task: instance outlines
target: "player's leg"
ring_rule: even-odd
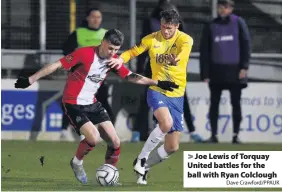
[[[157,150],[153,151],[146,163],[145,166],[146,170],[150,169],[153,166],[164,161],[166,159],[172,154],[179,150],[180,134],[182,133],[178,131],[173,131],[165,136],[165,139],[164,144],[161,145]]]
[[[83,167],[83,160],[85,156],[86,155],[91,151],[98,141],[100,136],[98,131],[96,127],[94,125],[88,118],[84,111],[84,107],[83,106],[67,104],[63,104],[63,108],[64,112],[67,116],[69,119],[69,121],[73,126],[75,130],[79,135],[82,134],[86,137],[81,141],[80,142],[75,154],[74,159],[73,157],[70,163],[70,164],[77,179],[79,181],[82,183],[87,183],[87,177]]]
[[[157,150],[154,151],[152,150],[154,150],[157,146],[167,134],[168,132],[171,128],[173,124],[173,121],[168,108],[166,107],[159,107],[154,113],[154,115],[158,122],[157,126],[155,128],[150,134],[137,158],[133,161],[134,170],[137,174],[137,184],[141,184],[146,185],[147,183],[147,175],[148,171],[145,166],[146,166],[146,162],[148,161],[148,158],[150,159]],[[149,156],[152,151],[154,153],[149,157]],[[152,158],[156,159],[155,157]]]
[[[145,164],[145,173],[143,177],[139,177],[137,183],[140,184],[147,184],[147,175],[150,168],[155,165],[162,162],[166,159],[173,153],[177,151],[179,147],[180,135],[184,128],[183,125],[183,98],[173,98],[168,101],[168,103],[173,121],[173,126],[165,137],[165,141],[163,145],[162,145],[156,150],[151,153],[148,159]]]
[[[232,109],[233,127],[233,138],[232,143],[238,144],[239,143],[240,143],[238,139],[238,135],[240,130],[240,126],[242,118],[241,105],[240,100],[241,102],[241,93],[242,91],[240,86],[235,85],[228,91],[230,91],[231,99]]]
[[[150,169],[151,168],[155,165],[156,165],[162,162],[168,158],[171,155],[177,151],[178,151],[180,138],[180,132],[176,131],[170,133],[165,136],[165,142],[158,148],[152,152],[148,160],[146,161],[145,166],[145,171],[144,175],[139,175],[137,179],[137,184],[141,184],[146,185],[147,183],[147,176]]]
[[[119,158],[120,150],[120,140],[117,135],[113,125],[107,112],[100,102],[96,102],[96,103],[92,105],[95,106],[92,109],[88,114],[87,112],[88,116],[93,124],[98,124],[98,129],[102,138],[108,143],[107,150],[105,157],[105,163],[107,163],[111,164],[115,166]]]
[[[148,158],[150,154],[154,149],[170,130],[172,128],[173,122],[170,112],[167,106],[167,100],[168,98],[160,93],[149,89],[148,91],[147,98],[148,104],[152,109],[153,107],[154,115],[158,122],[157,126],[155,128],[150,134],[143,147],[140,154],[138,156],[134,161],[133,163],[134,167],[134,171],[141,175],[145,175],[145,163]],[[182,106],[183,108],[183,104],[182,102]]]
[[[98,128],[99,131],[102,139],[107,142],[107,150],[105,156],[105,163],[110,164],[114,166],[116,166],[117,163],[119,159],[120,153],[120,140],[113,125],[111,121],[104,121],[106,122],[99,123]]]
[[[159,143],[165,136],[167,132],[171,129],[173,122],[168,108],[166,107],[161,107],[154,111],[154,115],[156,118],[158,122],[158,123],[151,133],[150,134],[141,152],[138,157],[139,159],[143,159],[143,158],[147,159],[150,153]]]
[[[222,90],[219,86],[215,85],[210,85],[210,103],[209,116],[211,128],[211,132],[212,132],[211,136],[209,140],[206,141],[212,143],[216,143],[218,142],[217,135],[218,124],[219,108],[219,104],[222,91]]]
[[[145,173],[145,169],[144,165],[150,154],[154,149],[162,140],[170,129],[171,129],[173,122],[168,108],[166,107],[159,107],[154,113],[155,116],[158,121],[158,123],[154,130],[151,132],[142,149],[140,153],[134,162],[134,171],[142,175],[146,174]]]
[[[120,140],[113,125],[107,112],[102,106],[99,102],[96,111],[92,114],[91,121],[98,125],[98,129],[100,133],[102,139],[107,142],[107,150],[105,156],[105,162],[106,164],[110,164],[114,166],[116,166],[117,163],[119,159],[120,153]],[[120,183],[116,183],[116,185],[120,186],[121,184]]]
[[[81,141],[80,141],[79,145],[76,151],[76,153],[74,157],[71,161],[70,164],[77,179],[79,181],[84,184],[87,183],[87,177],[85,171],[83,167],[83,160],[85,156],[86,155],[91,151],[92,151],[94,147],[99,140],[99,133],[93,123],[89,121],[87,122],[81,126],[80,131],[85,137],[86,138]]]

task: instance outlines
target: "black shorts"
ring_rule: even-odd
[[[70,123],[74,128],[78,135],[80,135],[80,128],[86,123],[90,121],[95,125],[106,121],[111,121],[107,112],[100,102],[98,102],[98,101],[94,103],[89,105],[78,105],[66,103],[62,103],[62,107],[64,112],[68,117]]]

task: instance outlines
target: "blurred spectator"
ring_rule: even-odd
[[[88,10],[86,14],[86,18],[82,23],[82,25],[75,30],[75,31],[70,34],[66,42],[64,43],[63,48],[63,54],[66,55],[72,52],[77,48],[79,47],[92,46],[96,46],[100,44],[107,30],[103,28],[101,28],[102,19],[102,15],[101,11],[97,8],[93,8]]]
[[[247,76],[250,54],[250,35],[245,21],[240,17],[231,13],[233,12],[234,2],[231,0],[218,0],[218,17],[213,20],[205,26],[202,35],[200,50],[200,55],[201,77],[205,82],[209,83],[210,93],[210,106],[209,115],[212,132],[211,138],[207,141],[213,143],[218,143],[217,134],[219,108],[219,104],[222,91],[226,89],[230,91],[231,98],[233,122],[233,143],[239,143],[238,136],[240,128],[241,116],[241,106],[240,102],[241,98],[241,92],[243,88],[247,87]]]
[[[102,15],[101,11],[97,8],[93,8],[88,10],[86,14],[86,18],[83,22],[80,28],[79,26],[75,31],[70,34],[66,42],[64,43],[63,48],[63,54],[66,55],[72,52],[77,48],[79,47],[94,46],[100,45],[101,42],[107,30],[103,28],[101,28],[102,19]],[[97,94],[96,96],[97,100],[101,102],[104,107],[107,111],[113,123],[114,123],[114,119],[111,107],[107,100],[108,98],[108,85],[104,82],[99,89]],[[67,135],[67,129],[69,124],[68,122],[68,118],[65,114],[63,117],[63,122],[61,135],[61,139],[65,139]]]
[[[164,10],[173,9],[178,11],[176,7],[172,4],[170,0],[159,0],[158,4],[153,10],[150,16],[143,21],[142,31],[141,38],[156,31],[160,31],[160,12]],[[147,104],[146,98],[146,94],[147,90],[145,90],[145,97],[141,99],[140,103],[140,107],[137,115],[137,119],[134,126],[135,130],[133,133],[133,141],[139,139],[134,135],[139,132],[141,140],[146,140],[148,136],[149,132],[148,118],[149,108]],[[186,92],[185,91],[184,102],[184,118],[188,127],[189,132],[193,141],[198,142],[202,142],[202,139],[199,135],[195,133],[195,127],[193,123],[189,104],[187,98]],[[147,78],[152,76],[150,64],[148,57],[148,51],[138,56],[137,65],[137,73],[144,74]],[[179,30],[185,32],[184,23],[183,21],[180,21],[180,25]]]

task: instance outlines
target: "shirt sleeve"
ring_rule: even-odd
[[[83,49],[78,49],[73,52],[60,59],[60,63],[61,62],[64,69],[68,70],[72,67],[79,63],[83,63],[83,59],[84,55],[83,53]]]
[[[123,65],[118,69],[115,69],[113,72],[115,73],[123,79],[127,78],[125,77],[131,74],[132,72]]]
[[[181,48],[181,50],[179,54],[177,56],[178,59],[180,60],[179,63],[187,63],[188,61],[189,56],[193,45],[193,40],[190,36],[186,35],[184,36],[180,39],[179,40],[179,44]]]
[[[240,56],[241,54],[240,61],[240,68],[243,69],[248,69],[249,65],[249,62],[251,54],[251,44],[250,42],[251,40],[248,28],[246,23],[240,16],[238,20],[239,26],[239,32],[240,50]]]
[[[122,53],[120,57],[123,59],[124,63],[126,63],[130,60],[144,52],[149,49],[151,45],[152,39],[153,34],[149,34],[151,35],[148,35],[143,38],[142,39],[140,44],[138,45],[136,45],[130,49]]]

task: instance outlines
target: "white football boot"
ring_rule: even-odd
[[[145,173],[145,166],[146,160],[145,158],[141,159],[136,158],[133,163],[133,167],[134,171],[135,172],[143,176]]]
[[[133,163],[133,167],[135,174],[136,172],[137,180],[137,184],[146,185],[147,185],[147,176],[148,170],[145,169],[146,158],[145,160],[145,158],[141,159],[136,158]]]
[[[146,170],[144,175],[143,176],[139,174],[135,173],[137,174],[137,184],[143,185],[147,185],[147,180],[148,170]]]
[[[70,162],[70,165],[72,169],[77,180],[82,183],[85,184],[87,183],[87,177],[85,171],[83,167],[83,165],[78,165],[73,163],[73,157]]]

